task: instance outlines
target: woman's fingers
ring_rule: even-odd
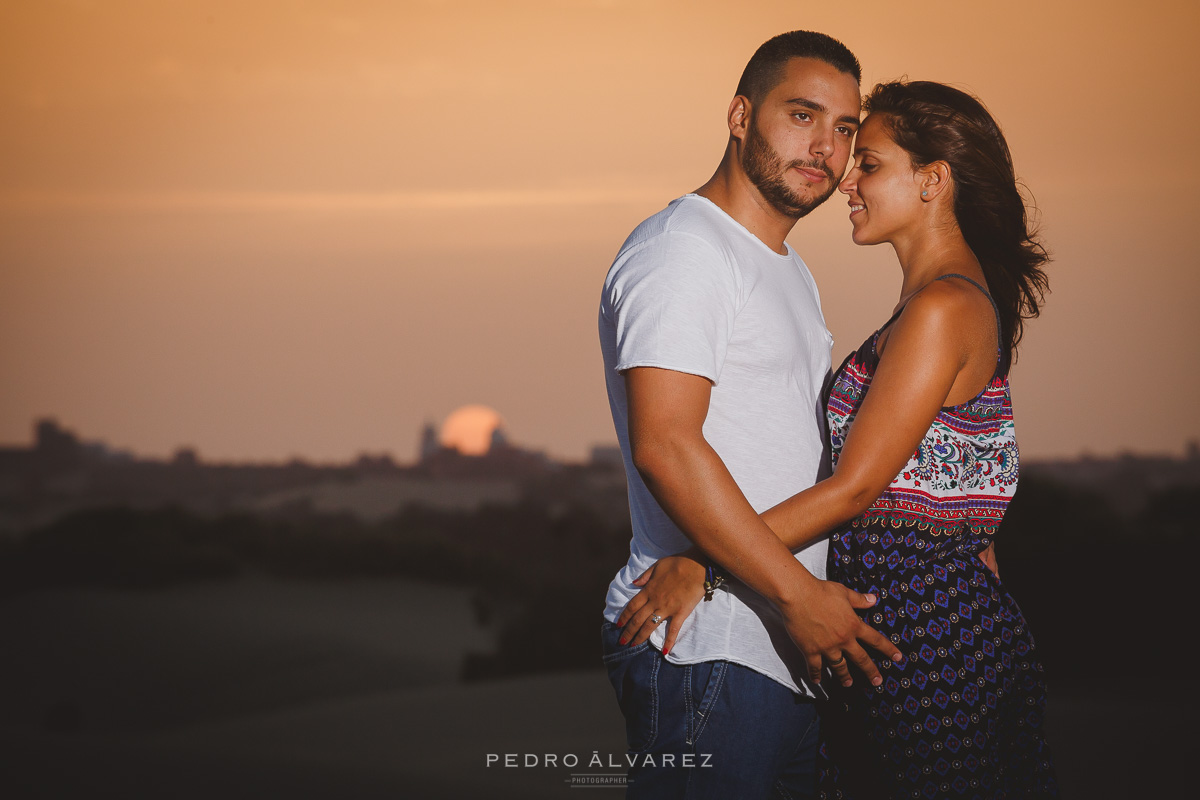
[[[660,614],[648,615],[641,624],[640,630],[629,642],[630,647],[640,644],[648,639],[660,625],[664,622],[665,618]]]
[[[991,542],[986,549],[979,554],[980,559],[997,578],[999,578],[998,568],[998,564],[995,553],[995,543]]]
[[[662,651],[664,656],[668,654],[673,648],[685,616],[676,614],[669,617],[666,621],[667,628]]]
[[[627,626],[633,616],[647,603],[648,599],[645,595],[645,592],[639,592],[629,601],[619,617],[616,623],[618,627],[623,628]]]
[[[636,579],[632,583],[633,585],[641,587],[648,581],[653,574],[657,565],[656,561]]]
[[[658,622],[653,621],[654,608],[650,603],[646,602],[630,617],[623,629],[619,643],[632,646],[643,643],[653,632],[661,621],[661,613]]]

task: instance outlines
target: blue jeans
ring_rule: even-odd
[[[602,629],[603,659],[626,721],[629,751],[628,798],[711,798],[749,800],[756,798],[813,798],[816,794],[817,713],[812,700],[749,668],[724,660],[677,666],[666,660],[648,641],[635,647],[618,645],[620,629],[606,621]]]

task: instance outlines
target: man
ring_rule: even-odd
[[[821,391],[830,371],[831,336],[826,330],[815,285],[805,265],[784,240],[798,220],[830,196],[847,165],[860,112],[859,63],[843,44],[820,33],[795,31],[768,40],[748,63],[727,114],[730,135],[723,158],[710,181],[639,225],[622,247],[603,286],[600,333],[611,410],[625,462],[634,532],[630,559],[611,584],[605,614],[604,659],[626,719],[630,751],[641,755],[630,770],[630,797],[763,797],[781,789],[789,798],[813,795],[817,721],[808,681],[819,682],[823,659],[845,683],[847,659],[875,683],[880,678],[859,640],[894,658],[899,654],[888,640],[864,624],[854,610],[871,606],[875,599],[823,581],[826,545],[822,540],[792,555],[757,515],[819,479],[825,452]],[[664,625],[643,645],[629,647],[615,623],[638,589],[632,582],[658,559],[694,545],[737,580],[698,605],[672,647],[664,648]],[[648,606],[628,626],[660,622]]]

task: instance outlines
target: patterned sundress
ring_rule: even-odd
[[[859,678],[851,689],[833,689],[833,712],[822,719],[828,732],[822,747],[821,798],[1057,798],[1058,791],[1043,728],[1045,689],[1033,640],[1018,605],[978,556],[990,544],[1018,482],[1018,461],[1008,377],[1001,374],[999,353],[996,373],[987,387],[971,401],[941,410],[904,469],[865,513],[831,536],[827,578],[879,597],[876,606],[864,612],[864,619],[902,649],[903,662],[878,660],[884,683],[874,688]],[[833,378],[827,405],[834,466],[879,362],[874,348],[881,332],[899,316],[899,312],[844,362]]]

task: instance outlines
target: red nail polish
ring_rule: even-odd
[[[627,639],[625,638],[620,638],[618,644],[622,645],[626,644]]]

